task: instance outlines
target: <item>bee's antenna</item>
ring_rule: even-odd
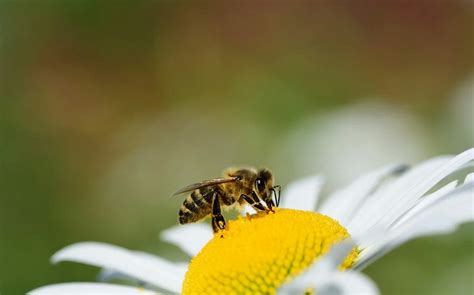
[[[273,192],[275,196],[276,206],[279,207],[281,191],[281,186],[279,185],[277,185],[271,188],[271,189]],[[275,188],[278,188],[278,196],[276,193]]]
[[[275,188],[270,188],[270,190],[275,197],[275,202],[277,208],[278,206],[278,204],[277,195],[274,189]]]

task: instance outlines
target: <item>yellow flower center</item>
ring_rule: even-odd
[[[347,231],[336,221],[327,216],[317,213],[297,210],[276,208],[275,213],[259,213],[242,217],[228,223],[227,229],[221,233],[217,233],[191,262],[183,284],[183,294],[274,294],[281,285],[290,280],[303,271],[319,257],[327,252],[332,245],[350,236]],[[340,268],[345,269],[351,266],[357,257],[357,251],[355,247],[342,264]]]

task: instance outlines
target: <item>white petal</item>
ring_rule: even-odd
[[[307,289],[312,289],[314,294],[323,295],[335,295],[333,294],[342,295],[376,295],[380,293],[375,283],[368,277],[360,272],[352,271],[345,271],[343,272],[335,270],[334,271],[315,274],[314,278],[310,283],[289,289],[281,289],[276,293],[281,295],[292,294],[306,294]]]
[[[318,278],[325,274],[334,272],[355,245],[353,241],[348,239],[330,248],[328,253],[315,262],[303,273],[291,281],[280,287],[278,293],[285,294],[301,293],[301,291],[313,286]]]
[[[413,238],[423,236],[444,233],[449,233],[455,230],[457,226],[463,223],[474,220],[474,184],[471,183],[461,187],[451,194],[418,214],[399,226],[396,230],[396,233],[399,233],[399,238],[392,244],[397,245]]]
[[[317,211],[329,216],[339,221],[342,225],[347,226],[354,213],[362,204],[368,196],[374,192],[383,180],[392,175],[402,173],[407,167],[404,165],[391,165],[359,177],[347,187],[330,195],[327,199]]]
[[[394,202],[398,200],[401,193],[405,190],[414,186],[419,182],[421,177],[426,175],[437,169],[450,160],[446,157],[438,157],[427,161],[416,166],[408,171],[399,178],[385,187],[379,190],[374,194],[358,209],[349,225],[350,231],[352,235],[357,237],[361,234],[366,234],[368,229],[376,224],[390,208]]]
[[[404,213],[415,205],[418,200],[422,196],[442,180],[452,173],[458,170],[474,159],[474,149],[470,149],[458,155],[438,169],[433,171],[428,175],[420,177],[419,182],[412,188],[402,194],[397,201],[393,203],[394,206],[383,216],[379,223],[385,226],[389,226]]]
[[[242,208],[241,212],[240,212],[242,216],[244,216],[248,214],[252,214],[256,213],[256,210],[254,209],[249,205],[243,205]]]
[[[113,269],[103,268],[100,272],[97,277],[97,281],[104,282],[108,282],[114,280],[123,280],[125,279],[133,281],[133,280],[137,280],[140,285],[146,288],[148,287],[153,288],[152,285],[144,282],[121,272],[117,271]],[[182,263],[178,262],[174,263],[177,272],[179,276],[184,277],[189,265],[188,263]],[[143,257],[147,259],[151,259],[152,261],[156,261],[160,264],[162,259],[154,255],[149,254],[144,252],[134,251],[135,254]]]
[[[124,286],[111,284],[97,283],[64,283],[60,284],[57,284],[45,286],[38,288],[27,293],[29,295],[86,295],[106,295],[104,294],[113,295],[154,295],[158,294],[158,293],[147,290],[141,288]]]
[[[311,211],[315,209],[324,181],[324,179],[320,176],[311,176],[291,183],[284,189],[282,194],[280,207],[284,208],[288,208]]]
[[[164,259],[160,257],[146,252],[138,251],[132,251],[132,253],[140,257],[151,262],[155,263],[156,265],[161,267],[162,262],[163,263],[171,265],[174,269],[174,273],[183,274],[183,277],[187,269],[189,264],[186,262],[171,262]],[[169,267],[167,266],[169,265],[165,266],[163,267]]]
[[[444,197],[450,192],[456,188],[458,181],[453,181],[440,189],[431,194],[421,198],[418,203],[397,221],[391,228],[395,228],[404,223],[404,222],[420,212],[424,209],[433,204],[437,202]]]
[[[320,284],[314,288],[314,294],[328,295],[332,294],[345,295],[376,295],[380,293],[376,285],[370,278],[359,272],[353,271],[348,271],[344,272],[337,272],[333,274],[322,279]]]
[[[403,175],[397,180],[385,189],[379,191],[371,197],[357,213],[350,225],[353,230],[352,234],[356,236],[365,232],[371,229],[383,229],[388,227],[408,210],[414,206],[420,197],[421,197],[441,180],[452,173],[461,168],[474,159],[474,149],[470,149],[462,153],[455,157],[440,157],[429,160],[417,166]]]
[[[471,173],[467,175],[465,179],[465,183],[474,182],[474,173]]]
[[[460,224],[474,220],[474,183],[470,183],[457,188],[439,201],[429,206],[417,214],[411,217],[394,229],[381,235],[379,241],[365,249],[361,252],[356,267],[357,269],[361,269],[377,258],[381,256],[399,245],[407,241],[418,237],[432,235],[449,233],[455,230]]]
[[[195,223],[191,224],[176,226],[166,230],[161,233],[161,239],[170,243],[174,244],[186,253],[192,257],[198,254],[204,245],[211,239],[213,235],[212,230],[208,225],[201,223]]]
[[[379,294],[377,287],[369,278],[360,273],[348,271],[344,272],[337,271],[337,268],[342,262],[354,246],[353,241],[347,240],[334,246],[327,254],[317,261],[304,273],[282,287],[278,290],[278,294],[302,294],[310,288],[314,288],[315,294],[334,294],[335,290],[339,294],[359,294],[374,295]]]
[[[57,252],[51,259],[53,263],[64,261],[71,261],[83,263],[105,268],[112,269],[129,276],[161,288],[174,292],[180,292],[184,275],[181,268],[176,266],[170,262],[158,257],[151,259],[142,255],[138,255],[132,251],[116,246],[102,243],[92,242],[82,242],[64,248]]]
[[[115,270],[106,268],[103,268],[97,277],[97,281],[106,282],[114,280],[122,280],[126,279],[131,280],[137,280],[140,284],[142,286],[146,287],[151,284],[144,283],[144,282],[125,274]],[[175,263],[177,271],[180,276],[184,277],[186,272],[188,268],[188,263],[179,263]],[[157,258],[158,258],[158,263],[162,262],[160,258],[155,256],[148,253],[142,252],[136,252],[136,251],[132,253],[142,256],[155,262]]]

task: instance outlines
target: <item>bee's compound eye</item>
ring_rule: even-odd
[[[265,185],[264,181],[260,178],[257,178],[256,181],[256,187],[258,191],[264,191],[265,189]]]

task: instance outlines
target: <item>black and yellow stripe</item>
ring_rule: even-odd
[[[193,191],[185,200],[181,206],[179,212],[179,220],[180,224],[192,223],[204,218],[211,214],[212,208],[212,195],[216,188],[211,189],[207,188],[201,188]]]

